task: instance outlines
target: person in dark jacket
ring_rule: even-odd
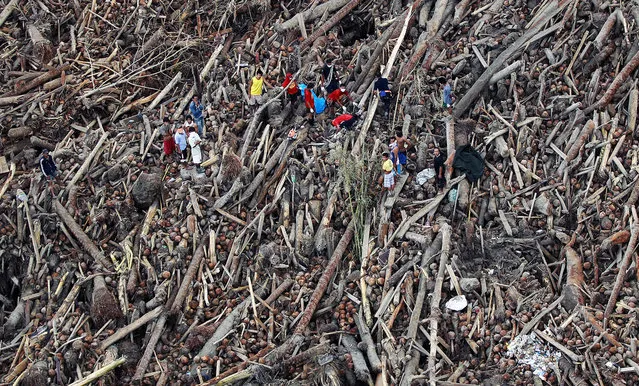
[[[388,79],[383,77],[380,73],[378,77],[374,84],[374,90],[378,95],[384,106],[384,117],[388,117],[391,103],[392,99],[392,93],[389,84]]]
[[[41,170],[44,176],[48,182],[49,188],[53,196],[55,197],[55,194],[53,190],[53,183],[57,175],[57,166],[54,161],[52,157],[49,155],[49,151],[45,148],[42,152],[42,156],[39,162]]]
[[[46,148],[42,152],[42,156],[40,159],[40,164],[41,170],[43,174],[47,180],[54,180],[57,175],[57,167],[53,159],[49,154],[49,152]]]

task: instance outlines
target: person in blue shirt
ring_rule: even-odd
[[[181,161],[182,163],[186,162],[187,158],[187,136],[185,131],[183,127],[179,127],[178,129],[177,127],[176,133],[174,137],[175,138],[175,142],[180,152],[181,157]]]
[[[449,79],[443,77],[439,79],[443,89],[443,102],[442,107],[449,110],[450,113],[455,99]]]
[[[200,102],[198,96],[194,96],[191,103],[190,102],[189,108],[191,115],[195,121],[197,125],[198,129],[198,133],[201,137],[203,135],[204,121],[203,113],[204,107]]]

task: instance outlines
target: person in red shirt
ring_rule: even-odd
[[[336,128],[336,132],[339,132],[343,128],[348,130],[352,128],[352,127],[357,121],[359,117],[357,114],[342,114],[333,119],[332,123]]]
[[[305,88],[304,93],[304,100],[306,108],[309,109],[309,114],[308,121],[312,123],[313,122],[314,122],[315,111],[314,98],[311,91],[314,87],[314,83],[311,83]]]
[[[300,90],[298,86],[296,81],[292,79],[292,73],[286,73],[286,76],[281,86],[286,89],[287,99],[296,106],[298,95],[300,94]]]
[[[331,108],[331,114],[335,113],[334,112],[334,105],[336,104],[343,108],[348,101],[352,99],[344,86],[340,86],[340,87],[330,93],[327,98]]]

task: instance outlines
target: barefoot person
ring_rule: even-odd
[[[395,183],[395,179],[393,171],[393,164],[389,157],[390,156],[388,152],[384,152],[382,155],[382,160],[383,182],[383,186],[382,191],[388,190],[390,192],[394,191]]]

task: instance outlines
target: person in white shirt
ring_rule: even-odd
[[[197,132],[197,126],[189,127],[189,133],[188,142],[191,148],[192,163],[196,166],[197,173],[203,173],[204,171],[200,166],[202,159],[202,154],[200,146],[201,143],[201,139]]]
[[[197,127],[197,125],[192,116],[188,115],[184,124],[183,125],[187,131],[188,132],[190,132],[190,128],[193,127]]]

